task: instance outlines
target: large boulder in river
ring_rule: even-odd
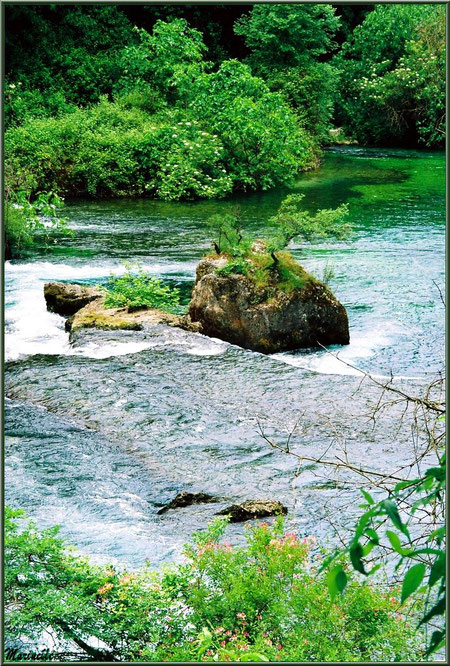
[[[44,295],[48,309],[51,311],[61,315],[70,316],[74,314],[89,303],[104,296],[97,288],[83,286],[76,284],[72,284],[57,282],[52,282],[44,284]]]
[[[190,320],[201,324],[203,334],[218,338],[258,352],[271,353],[311,346],[349,343],[348,313],[327,287],[305,271],[287,251],[277,255],[277,262],[265,273],[252,268],[246,276],[227,271],[228,259],[223,256],[204,258],[197,267],[196,282],[189,307]],[[252,264],[250,259],[250,266],[258,267],[258,260]],[[261,265],[267,254],[260,260]],[[267,275],[261,280],[261,274]]]

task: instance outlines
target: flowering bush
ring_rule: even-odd
[[[145,186],[146,190],[152,192],[162,199],[171,200],[222,197],[233,189],[233,182],[224,165],[224,149],[217,135],[205,130],[203,125],[199,121],[183,119],[161,127],[157,132],[156,142],[161,155],[154,177],[149,179]],[[144,166],[147,158],[150,162],[155,152],[154,141],[141,147]]]
[[[445,134],[445,12],[440,5],[378,5],[354,31],[334,60],[341,79],[341,84],[337,102],[337,120],[362,143],[388,145],[415,145],[419,142],[429,146],[443,146]]]
[[[97,660],[156,661],[380,661],[415,660],[422,654],[418,637],[400,605],[397,595],[354,580],[350,582],[344,594],[331,598],[320,570],[320,561],[314,539],[284,532],[283,521],[279,517],[272,527],[266,523],[247,527],[247,545],[233,546],[222,541],[227,523],[226,519],[218,519],[205,531],[194,535],[193,543],[185,547],[185,562],[156,575],[147,567],[131,574],[112,566],[96,566],[69,551],[55,528],[39,532],[33,523],[18,527],[23,513],[6,509],[6,563],[5,592],[8,645],[28,639],[34,643],[49,626],[56,637],[74,642],[82,652]]]

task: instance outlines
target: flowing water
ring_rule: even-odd
[[[296,460],[273,448],[261,437],[260,428],[278,443],[299,423],[290,445],[307,456],[346,447],[352,459],[380,469],[395,469],[408,459],[411,447],[409,425],[395,429],[399,422],[398,410],[387,411],[374,428],[366,416],[379,397],[378,389],[366,380],[361,387],[358,367],[381,377],[393,374],[411,392],[418,392],[442,366],[444,357],[444,310],[439,289],[444,288],[445,166],[443,153],[351,148],[329,149],[319,170],[301,176],[295,188],[311,211],[348,202],[355,233],[350,241],[307,247],[293,246],[293,254],[318,278],[332,265],[335,275],[329,285],[349,312],[351,343],[345,348],[315,349],[266,356],[192,333],[157,325],[142,332],[86,332],[71,346],[61,317],[46,311],[42,284],[53,279],[95,284],[123,271],[123,260],[138,262],[148,271],[181,290],[184,303],[188,302],[197,262],[210,244],[206,222],[210,215],[239,207],[246,227],[256,238],[270,232],[269,221],[288,190],[242,196],[220,202],[170,203],[147,200],[71,201],[66,209],[74,234],[49,251],[35,252],[31,258],[6,264],[6,502],[22,507],[42,526],[60,523],[63,534],[91,557],[138,566],[147,558],[156,566],[179,557],[182,544],[228,503],[249,498],[278,498],[288,505],[293,523],[302,534],[315,534],[323,540],[331,539],[335,525],[349,520],[354,510],[354,494],[334,480],[324,481],[317,467],[305,466],[295,480]],[[157,515],[157,509],[181,490],[210,492],[220,498],[219,503],[190,507]],[[229,526],[230,539],[241,539],[242,526]]]

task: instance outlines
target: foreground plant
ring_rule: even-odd
[[[6,509],[6,560],[5,593],[9,655],[32,655],[38,659],[61,659],[62,652],[52,655],[35,653],[38,639],[47,631],[61,641],[70,641],[80,654],[96,660],[163,661],[388,661],[418,659],[422,654],[413,623],[403,615],[396,595],[351,579],[344,594],[331,600],[323,576],[319,573],[320,559],[315,553],[314,539],[284,532],[282,518],[271,527],[264,523],[247,529],[245,546],[232,546],[221,541],[226,528],[226,519],[218,519],[205,531],[194,535],[192,544],[185,547],[185,563],[155,574],[148,568],[130,573],[111,566],[97,566],[71,551],[57,535],[57,528],[39,531],[32,522],[24,524],[22,512]]]
[[[349,571],[354,570],[368,579],[378,572],[388,572],[390,580],[399,585],[401,605],[413,608],[417,630],[425,631],[427,644],[425,654],[429,656],[444,647],[446,634],[446,538],[445,505],[446,468],[445,437],[445,378],[440,374],[418,395],[412,395],[392,377],[386,380],[380,379],[340,359],[342,363],[358,371],[362,377],[378,387],[381,392],[370,418],[375,423],[379,414],[400,404],[404,412],[400,419],[408,417],[414,443],[413,458],[408,459],[397,469],[384,472],[350,460],[345,447],[328,456],[311,457],[293,449],[290,444],[297,426],[290,432],[286,443],[279,443],[265,434],[263,424],[259,424],[262,437],[272,447],[296,458],[299,464],[310,463],[333,471],[345,470],[347,485],[359,485],[364,478],[362,513],[346,538],[340,535],[342,546],[325,558],[321,570],[327,573],[327,585],[332,599],[344,593],[349,582]]]

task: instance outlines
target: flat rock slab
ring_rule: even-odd
[[[230,515],[230,522],[241,522],[249,520],[277,515],[286,515],[288,511],[286,506],[284,506],[281,502],[272,500],[249,500],[239,504],[234,504],[220,511],[216,515]]]
[[[74,333],[80,329],[96,328],[102,330],[142,330],[145,324],[164,324],[193,332],[201,332],[201,324],[192,322],[188,316],[175,314],[154,308],[130,309],[126,307],[116,308],[105,308],[105,293],[97,288],[68,283],[53,282],[44,284],[44,295],[48,309],[53,312],[68,317],[65,327],[67,331]]]
[[[172,501],[160,509],[157,513],[159,515],[164,513],[170,509],[182,508],[193,505],[205,503],[212,503],[220,501],[220,498],[215,497],[206,493],[192,493],[184,491],[176,495],[176,496]]]

